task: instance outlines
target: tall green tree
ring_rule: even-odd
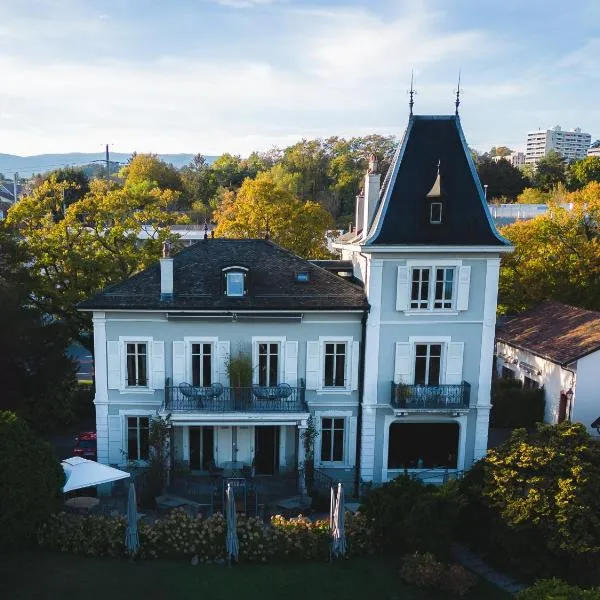
[[[546,192],[560,184],[565,184],[566,180],[566,167],[564,158],[561,154],[551,149],[547,155],[538,161],[534,173],[533,180],[534,186]]]
[[[588,157],[572,163],[567,167],[567,178],[569,187],[574,190],[579,189],[591,182],[600,182],[600,156],[588,156]]]
[[[69,184],[50,180],[44,182],[29,195],[23,198],[9,210],[6,223],[20,234],[20,245],[26,247],[31,257],[31,267],[34,278],[34,298],[37,305],[52,318],[67,323],[71,337],[90,349],[90,317],[76,310],[77,303],[99,291],[109,284],[120,282],[159,258],[163,241],[169,239],[176,241],[177,237],[170,233],[169,226],[187,221],[187,218],[173,211],[178,196],[174,191],[158,189],[153,182],[128,183],[122,188],[99,180],[91,181],[89,194],[64,209],[62,197]],[[144,240],[139,237],[143,229],[145,233]]]
[[[183,194],[182,193],[183,206],[189,208],[198,203],[207,207],[214,196],[218,186],[217,177],[202,154],[197,154],[194,158],[192,162],[181,169],[180,174],[182,182]]]
[[[517,168],[513,166],[506,160],[501,160],[495,161],[490,158],[482,158],[477,165],[478,174],[482,184],[488,186],[487,195],[488,202],[500,198],[504,198],[513,201],[521,194],[527,185],[527,181],[522,172]]]
[[[224,153],[212,163],[211,168],[216,180],[217,186],[223,187],[229,189],[237,189],[248,175],[247,166],[239,155],[232,155],[228,153]]]
[[[181,177],[177,169],[171,165],[163,161],[155,154],[135,154],[127,165],[120,170],[119,175],[125,182],[125,186],[134,186],[144,183],[148,183],[163,190],[170,190],[174,192],[180,192],[183,188]]]

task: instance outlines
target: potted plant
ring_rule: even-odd
[[[407,402],[409,395],[409,385],[402,383],[398,383],[395,387],[395,397],[398,408],[406,408]]]
[[[251,401],[252,371],[253,373],[251,356],[240,348],[236,355],[230,355],[227,360],[226,364],[226,368],[232,390],[231,398],[235,402],[241,402],[245,405]]]

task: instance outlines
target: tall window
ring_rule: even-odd
[[[192,343],[192,385],[197,386],[210,386],[212,382],[212,344],[208,343]]]
[[[258,343],[258,375],[259,385],[264,386],[274,386],[278,384],[279,354],[279,343]]]
[[[244,281],[245,275],[241,272],[234,271],[226,273],[226,296],[239,297],[244,296],[245,288]]]
[[[344,459],[344,432],[345,418],[322,418],[321,427],[321,461],[326,462],[342,462]]]
[[[425,267],[417,267],[412,269],[411,286],[410,308],[419,310],[446,309],[452,309],[455,293],[455,275],[456,271],[455,267],[437,267],[433,268]],[[432,272],[436,278],[432,281]]]
[[[128,433],[127,438],[128,460],[148,460],[149,456],[149,417],[127,417],[127,424]]]
[[[147,343],[126,343],[126,350],[127,378],[127,386],[132,387],[148,387],[147,364]]]
[[[441,357],[442,344],[416,344],[415,351],[415,370],[414,383],[422,385],[440,385]]]
[[[411,301],[410,305],[412,309],[427,309],[429,300],[429,292],[430,268],[413,268],[412,273]]]
[[[455,268],[436,268],[435,296],[433,305],[435,309],[452,309],[452,303],[454,284],[454,280]]]
[[[324,387],[345,387],[346,384],[345,380],[347,347],[345,342],[339,343],[325,343]]]

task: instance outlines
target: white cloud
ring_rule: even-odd
[[[220,5],[233,8],[249,8],[260,5],[266,5],[281,1],[282,0],[211,0]]]

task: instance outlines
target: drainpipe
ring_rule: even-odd
[[[365,353],[366,328],[368,313],[368,309],[363,312],[361,320],[361,331],[360,348],[359,367],[358,390],[359,399],[357,421],[356,436],[357,434],[356,447],[355,474],[354,489],[355,497],[359,497],[360,491],[360,479],[362,427],[362,410],[364,390],[364,374],[366,351]]]

